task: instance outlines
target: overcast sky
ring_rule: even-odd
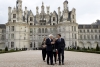
[[[77,22],[77,23],[82,24],[90,24],[94,22],[98,19],[100,19],[100,0],[68,0],[69,2],[68,7],[69,5],[69,10],[72,10],[72,8],[76,8],[76,14],[77,20],[76,18]],[[24,7],[27,6],[28,10],[32,10],[34,15],[35,13],[36,15],[36,6],[39,6],[39,12],[41,9],[42,1],[43,1],[45,6],[50,6],[50,11],[53,12],[54,10],[59,11],[57,9],[60,5],[61,9],[62,12],[63,8],[63,2],[66,0],[21,0],[23,1],[22,5],[23,4],[23,11],[25,8]],[[13,9],[14,5],[16,8],[16,1],[18,0],[0,0],[0,24],[1,24],[7,23],[8,17],[8,8],[10,5]]]

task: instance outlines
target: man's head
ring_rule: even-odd
[[[57,38],[61,38],[61,34],[57,34]]]
[[[49,36],[50,39],[53,39],[53,35],[51,33]]]

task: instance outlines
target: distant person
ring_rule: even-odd
[[[45,62],[46,54],[46,43],[45,45],[46,41],[46,38],[44,38],[42,44],[42,57],[44,62]]]
[[[47,50],[46,48],[47,52],[47,65],[49,65],[49,58],[52,66],[53,64],[54,66],[53,62],[53,49],[52,45],[54,44],[53,39],[53,35],[51,34],[50,33],[49,38],[46,39]]]
[[[62,65],[64,65],[64,51],[65,45],[65,41],[62,37],[61,39],[61,34],[57,34],[57,38],[58,38],[55,43],[56,45],[56,50],[58,50],[58,53],[59,65],[61,65],[61,55],[62,57]]]
[[[57,57],[55,44],[52,45],[53,49],[53,57],[56,65],[56,60],[57,62],[56,58],[57,60],[56,56]],[[55,40],[57,39],[53,38],[53,42],[57,41]]]

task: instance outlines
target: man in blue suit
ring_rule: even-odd
[[[56,49],[58,52],[59,64],[60,66],[61,64],[61,55],[62,57],[62,65],[64,65],[64,51],[65,45],[65,41],[62,37],[61,39],[61,34],[57,34],[57,38],[58,38],[55,43],[56,47]]]
[[[46,43],[47,47],[46,46],[47,54],[47,63],[49,66],[49,59],[50,57],[51,65],[55,65],[53,63],[53,49],[52,45],[54,44],[53,39],[53,35],[51,34],[50,33],[49,38],[46,39]]]

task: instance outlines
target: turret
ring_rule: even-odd
[[[8,22],[11,21],[11,9],[13,8],[9,7],[8,8]]]
[[[17,0],[16,4],[16,8],[19,10],[22,10],[22,0]]]
[[[50,12],[50,7],[48,5],[47,10],[47,14],[51,13]]]
[[[27,13],[28,15],[27,7],[25,7],[25,11],[24,14],[25,18],[25,22],[27,22]]]
[[[36,8],[36,14],[39,14],[38,9],[39,11],[38,5]]]
[[[44,8],[44,3],[42,1],[41,12],[41,13],[45,13],[44,9],[45,7]]]
[[[68,2],[69,1],[65,0],[63,4],[63,6],[64,10],[68,10]]]

